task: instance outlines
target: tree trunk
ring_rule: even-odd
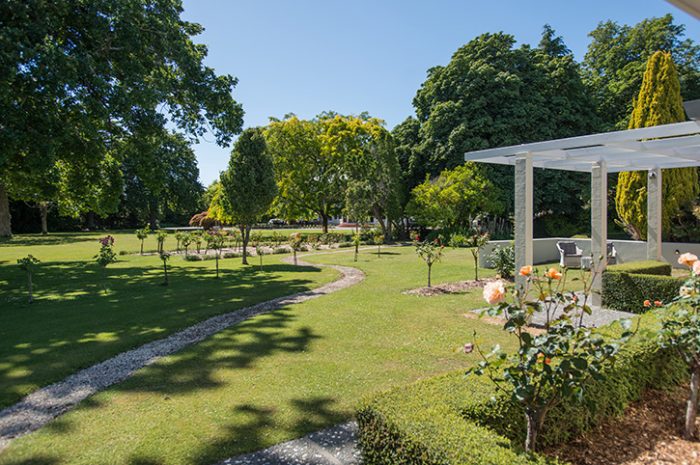
[[[5,186],[1,181],[0,183],[0,238],[8,238],[12,236],[11,227],[11,218],[9,206],[9,200]]]
[[[525,451],[531,452],[535,450],[538,433],[539,431],[536,419],[531,415],[526,415],[527,421],[527,433],[525,445]]]
[[[40,201],[38,207],[40,212],[41,224],[41,234],[45,235],[48,234],[47,220],[48,212],[48,202]]]
[[[692,369],[690,388],[690,394],[687,402],[687,406],[685,422],[685,438],[689,440],[693,440],[695,435],[695,425],[697,414],[697,409],[700,386],[700,364],[695,363]]]
[[[93,211],[89,211],[86,215],[86,225],[87,229],[92,230],[96,229],[95,220],[95,214]]]
[[[431,272],[432,264],[428,264],[428,285],[427,287],[431,288]]]
[[[242,265],[248,265],[247,254],[247,247],[249,240],[250,235],[250,231],[253,225],[241,225],[240,227],[242,242]]]
[[[321,213],[322,225],[322,230],[324,234],[327,234],[328,232],[328,215],[324,213]]]
[[[478,252],[474,253],[473,251],[472,253],[474,261],[475,269],[475,281],[479,281],[478,272]]]
[[[143,255],[144,239],[141,239],[140,250],[140,255]]]
[[[216,271],[216,278],[219,278],[219,250],[221,249],[216,249],[215,252]]]
[[[33,290],[32,273],[28,271],[28,302],[31,304],[33,301]]]
[[[167,263],[164,259],[163,263],[164,269],[164,285],[166,285],[167,286],[169,284],[168,279]]]
[[[155,230],[159,229],[158,224],[158,200],[151,200],[149,203],[149,225],[151,230]]]

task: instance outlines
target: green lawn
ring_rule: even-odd
[[[61,417],[39,431],[15,441],[0,457],[2,464],[56,463],[75,464],[211,464],[221,459],[281,442],[350,418],[360,397],[440,372],[468,366],[475,356],[460,353],[462,343],[472,338],[472,331],[477,328],[484,339],[508,344],[501,329],[463,316],[468,309],[482,306],[480,292],[426,298],[401,294],[403,290],[421,286],[425,280],[425,267],[412,248],[387,248],[380,258],[369,252],[361,253],[359,262],[353,264],[351,251],[318,256],[310,260],[359,266],[367,275],[365,282],[330,295],[249,320],[138,372],[132,378],[88,399],[78,409]],[[434,266],[435,283],[471,278],[470,257],[468,250],[447,250],[443,262]]]
[[[58,380],[82,368],[215,315],[231,311],[254,303],[316,287],[335,278],[336,271],[291,266],[281,263],[279,255],[265,257],[264,273],[256,267],[241,267],[239,258],[220,261],[222,272],[220,280],[215,278],[214,261],[186,262],[179,256],[171,257],[171,286],[163,287],[161,263],[157,256],[120,255],[118,262],[107,268],[107,280],[92,260],[99,247],[94,234],[52,234],[48,236],[19,236],[8,242],[0,243],[0,303],[3,323],[0,327],[0,407],[10,405],[29,392]],[[35,277],[35,304],[26,303],[25,273],[16,265],[16,259],[29,253],[42,260]],[[116,233],[116,250],[138,249],[138,241],[133,234]]]

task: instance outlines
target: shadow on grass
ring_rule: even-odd
[[[214,269],[198,266],[173,266],[170,272],[170,286],[162,286],[163,275],[157,269],[132,267],[108,269],[107,293],[103,292],[100,271],[96,265],[79,262],[43,263],[35,278],[38,289],[38,301],[27,305],[23,287],[2,293],[8,296],[3,305],[3,324],[0,328],[0,408],[12,404],[32,390],[60,379],[76,371],[152,340],[161,338],[212,316],[233,311],[260,302],[309,290],[314,284],[310,279],[294,276],[296,272],[320,272],[317,268],[280,264],[264,266],[264,272],[252,267],[226,269],[223,263],[220,279],[215,279]],[[283,341],[268,340],[275,337],[260,335],[257,346],[275,342],[293,348],[301,343],[293,340]],[[253,346],[230,363],[245,365],[257,349]],[[17,281],[24,285],[25,274],[13,272]],[[0,268],[0,283],[9,270]],[[311,335],[301,333],[297,338],[303,340]],[[279,326],[287,317],[279,315]]]
[[[197,465],[210,465],[224,459],[256,451],[270,447],[269,433],[279,431],[281,427],[273,409],[260,407],[250,404],[245,404],[235,408],[231,416],[237,420],[227,427],[227,432],[225,436],[213,443],[205,445],[198,451],[194,455],[193,463]],[[347,420],[347,414],[334,408],[335,400],[327,397],[312,397],[291,400],[291,407],[296,411],[293,415],[302,418],[284,430],[290,438],[299,438],[305,435]],[[278,457],[270,457],[270,463],[278,462]]]
[[[31,246],[35,246],[72,244],[82,242],[96,242],[98,237],[108,233],[92,232],[87,232],[83,233],[77,232],[69,233],[51,233],[47,235],[34,234],[32,235],[21,235],[0,239],[0,247]]]

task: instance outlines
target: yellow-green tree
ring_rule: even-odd
[[[684,121],[685,117],[680,90],[680,84],[676,68],[669,53],[658,51],[649,58],[640,91],[635,102],[629,125],[630,129],[647,127]],[[647,172],[633,171],[619,173],[615,200],[618,215],[627,230],[634,239],[645,239],[647,219]],[[673,218],[679,214],[683,206],[687,205],[698,197],[698,176],[696,168],[683,168],[663,170],[663,203],[662,208],[664,233],[668,233]]]

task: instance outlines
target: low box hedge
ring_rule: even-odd
[[[611,265],[607,267],[606,272],[622,272],[634,274],[656,275],[665,276],[671,276],[672,268],[669,263],[652,260],[647,260],[645,261],[640,261]]]
[[[658,300],[667,303],[675,298],[684,280],[680,278],[671,277],[671,265],[665,262],[649,261],[643,261],[609,266],[602,277],[602,303],[604,307],[628,312],[641,313],[647,310],[642,303],[646,300],[654,301]]]
[[[522,449],[526,428],[524,416],[520,406],[498,394],[493,386],[483,377],[466,377],[462,371],[425,380],[390,391],[363,403],[357,413],[360,441],[365,465],[529,465],[556,464],[561,462],[539,454],[525,454]],[[603,381],[591,381],[585,391],[583,403],[571,402],[557,406],[548,415],[540,437],[540,446],[550,446],[567,441],[598,424],[607,417],[621,414],[629,403],[639,399],[643,391],[650,388],[667,388],[686,381],[688,377],[686,365],[676,353],[659,348],[654,339],[656,320],[652,314],[645,314],[644,329],[636,336],[633,344],[624,351]]]

